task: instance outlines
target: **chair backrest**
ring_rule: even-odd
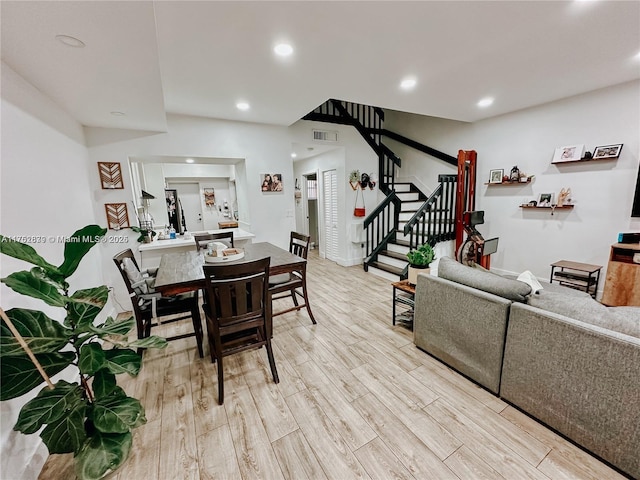
[[[118,269],[122,276],[129,293],[136,293],[132,285],[132,281],[135,275],[135,271],[129,267],[130,265],[134,266],[141,278],[142,276],[132,250],[131,249],[127,249],[112,257]]]
[[[310,240],[310,236],[301,234],[296,232],[291,232],[290,241],[290,245],[289,249],[290,253],[294,254],[305,259],[307,259],[308,252]]]
[[[270,320],[271,313],[270,304],[268,300],[268,284],[270,257],[240,264],[208,265],[203,266],[206,283],[207,301],[210,315],[216,328],[238,324],[238,331],[247,328],[241,324],[255,322],[260,319],[264,321]]]
[[[193,236],[195,241],[196,249],[198,252],[202,249],[207,249],[207,244],[212,241],[223,240],[222,244],[223,243],[227,243],[229,247],[234,247],[234,242],[233,231],[215,233],[199,234],[194,234]]]

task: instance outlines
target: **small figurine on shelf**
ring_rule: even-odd
[[[514,182],[519,182],[520,176],[520,171],[518,167],[516,166],[515,166],[511,169],[510,174],[509,181]]]
[[[561,207],[567,204],[567,205],[571,203],[571,189],[569,188],[562,188],[558,196],[557,207]]]

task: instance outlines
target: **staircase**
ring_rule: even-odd
[[[406,254],[424,243],[434,244],[459,238],[461,233],[456,234],[456,229],[460,229],[458,213],[465,201],[457,199],[466,188],[459,188],[459,177],[466,186],[469,180],[462,176],[466,170],[460,165],[467,160],[466,152],[460,151],[458,158],[451,156],[396,133],[383,128],[384,112],[381,108],[330,99],[302,119],[350,125],[357,130],[378,156],[379,162],[379,189],[387,196],[365,219],[363,225],[366,237],[364,269],[393,280],[406,277],[408,266]],[[396,175],[401,165],[401,159],[382,142],[382,137],[388,137],[458,167],[458,175],[439,175],[438,185],[428,198],[414,183],[396,182]]]

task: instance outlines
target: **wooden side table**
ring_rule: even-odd
[[[560,284],[584,291],[588,293],[595,299],[602,266],[582,263],[572,261],[562,260],[551,264],[550,283],[553,283],[554,280]]]
[[[413,319],[415,299],[415,286],[411,285],[408,280],[401,281],[392,283],[393,289],[393,296],[392,317],[393,325],[396,325],[396,321],[401,324],[411,329],[413,328]],[[398,305],[401,309],[396,309]]]
[[[640,244],[627,244],[617,243],[611,246],[610,254],[602,299],[601,302],[608,306],[640,306]]]

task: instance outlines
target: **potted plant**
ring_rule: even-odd
[[[134,232],[139,233],[139,237],[137,239],[138,242],[150,243],[153,239],[154,236],[156,236],[156,232],[152,229],[139,227],[135,226],[130,227]]]
[[[407,257],[409,262],[408,275],[408,280],[410,284],[415,285],[417,281],[417,276],[420,272],[429,274],[430,270],[429,267],[431,262],[436,258],[435,253],[431,245],[426,243],[407,253]]]
[[[0,401],[16,398],[46,383],[36,396],[22,407],[14,430],[29,434],[40,431],[40,436],[51,454],[74,453],[76,476],[84,480],[101,478],[121,465],[128,457],[132,443],[132,429],[146,423],[143,406],[117,386],[116,375],[124,372],[136,376],[141,367],[141,357],[134,349],[166,346],[166,340],[153,336],[129,342],[126,336],[135,325],[134,319],[115,320],[111,317],[95,325],[95,319],[107,302],[109,289],[105,285],[70,292],[67,280],[76,270],[82,258],[105,234],[107,230],[96,225],[89,225],[77,231],[65,242],[63,262],[59,267],[49,263],[30,246],[0,235],[0,253],[34,264],[32,269],[13,273],[0,280],[14,291],[43,301],[50,306],[64,309],[65,317],[62,323],[37,310],[12,308],[6,312],[0,308],[0,359],[2,363],[0,378]],[[50,378],[68,367],[75,368],[77,381],[58,380],[54,385]]]

